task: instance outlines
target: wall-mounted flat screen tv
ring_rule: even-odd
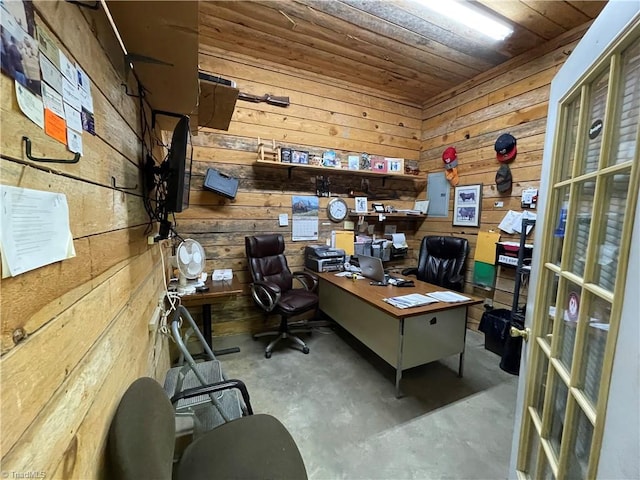
[[[189,116],[182,116],[178,122],[173,132],[171,144],[168,156],[166,160],[168,173],[167,177],[165,203],[165,208],[167,212],[181,212],[189,206],[189,195],[191,172],[191,161],[187,157],[187,146],[189,134]]]

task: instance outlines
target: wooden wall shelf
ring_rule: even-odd
[[[155,1],[133,2],[126,2],[111,0],[107,4],[118,31],[134,65],[134,71],[145,90],[146,98],[153,110],[181,115],[190,115],[198,104],[198,50],[199,2],[190,1],[178,2]],[[172,131],[176,123],[176,118],[164,116],[159,120],[160,128],[167,131]]]
[[[427,218],[427,215],[423,214],[410,214],[402,212],[394,213],[380,213],[376,212],[358,213],[350,211],[348,216],[353,218],[362,216],[367,217],[377,217],[382,214],[387,218],[392,219],[396,219],[400,218],[410,220],[422,220]]]
[[[389,178],[416,181],[426,181],[422,176],[400,173],[376,173],[372,171],[360,170],[354,170],[334,168],[312,165],[277,162],[266,160],[256,160],[255,164],[261,166],[284,169],[287,169],[290,177],[293,169],[299,169],[312,172],[316,174],[330,174],[347,175],[364,176],[372,178],[379,178],[383,180]]]
[[[197,125],[222,130],[228,130],[240,89],[221,84],[217,84],[205,81],[200,81],[200,91],[199,102],[197,112]]]

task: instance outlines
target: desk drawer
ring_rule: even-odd
[[[466,323],[466,307],[458,307],[447,310],[405,319],[402,370],[441,359],[448,356],[464,352],[464,343]]]

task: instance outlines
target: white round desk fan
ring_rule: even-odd
[[[194,240],[187,239],[180,243],[176,251],[176,264],[179,272],[178,293],[182,294],[195,292],[195,286],[188,284],[187,280],[195,280],[199,278],[205,267],[205,252],[202,246]]]

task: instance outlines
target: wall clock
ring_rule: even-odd
[[[327,205],[327,215],[330,220],[334,222],[341,222],[347,217],[348,213],[348,207],[345,201],[341,198],[332,198]]]

